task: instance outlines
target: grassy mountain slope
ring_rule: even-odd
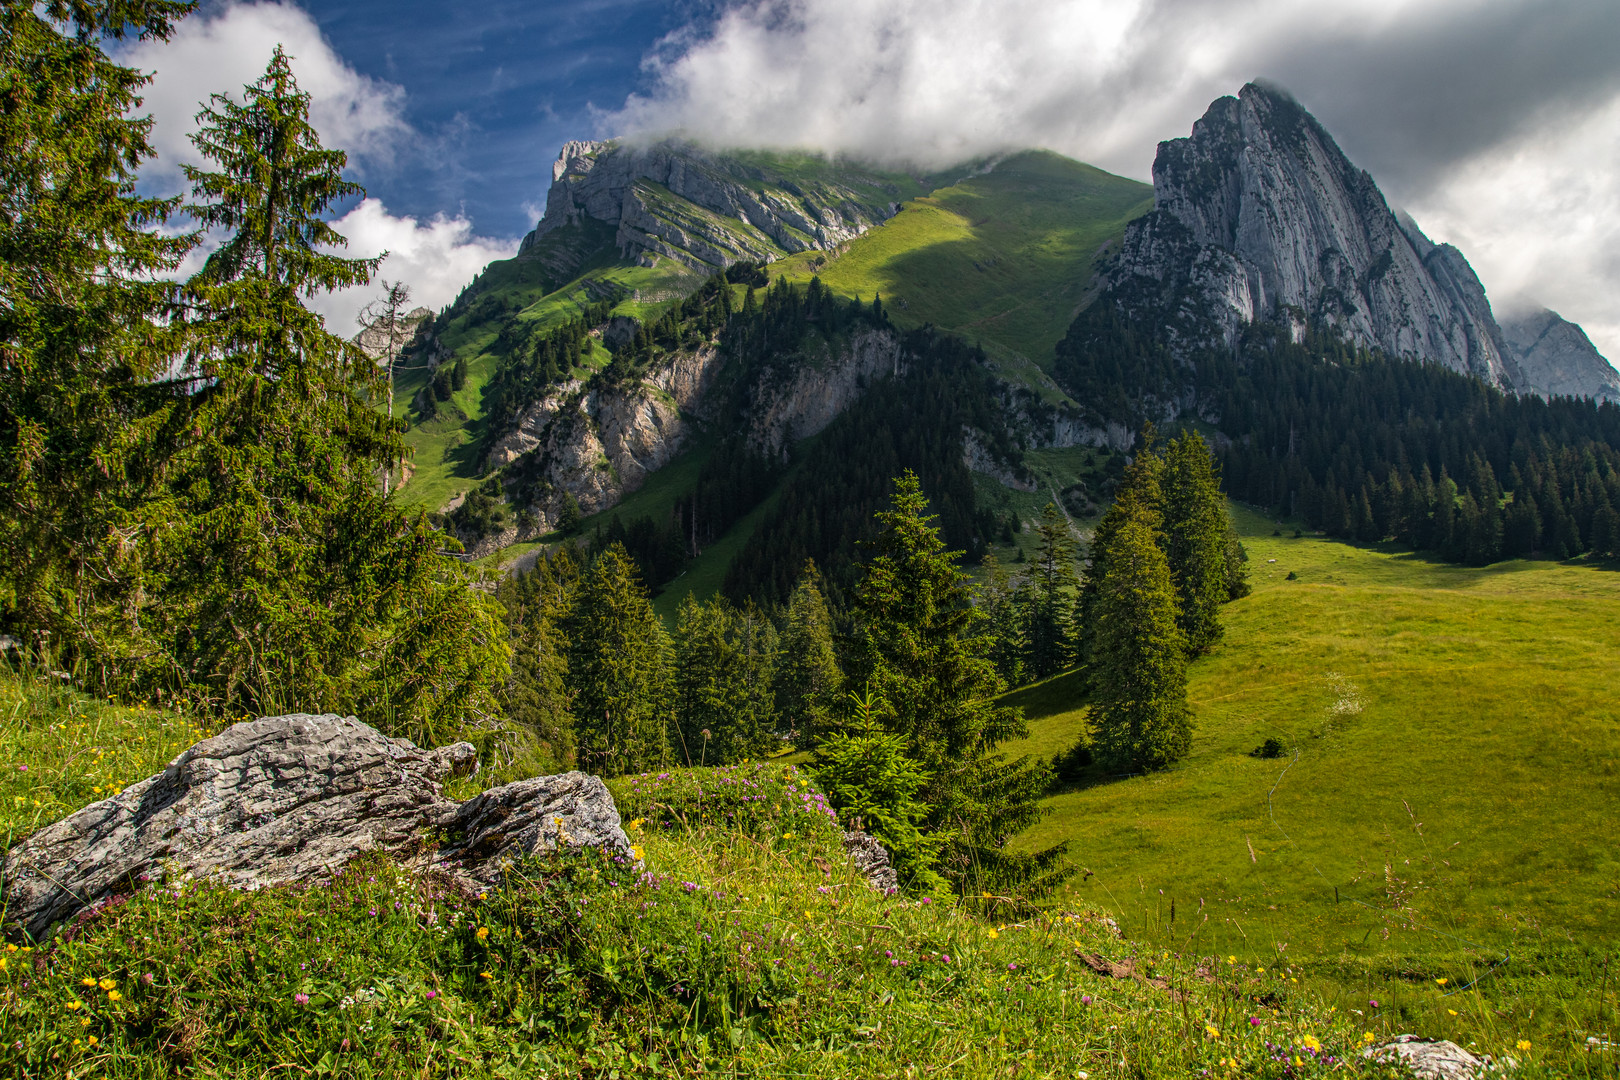
[[[1083,869],[1060,902],[1097,904],[1115,911],[1130,935],[1269,964],[1284,959],[1334,976],[1346,1008],[1374,999],[1411,1012],[1413,1028],[1466,1041],[1503,1024],[1491,1008],[1526,1023],[1517,982],[1538,971],[1598,966],[1620,931],[1620,861],[1611,842],[1620,798],[1615,671],[1620,665],[1620,573],[1590,565],[1518,560],[1476,570],[1430,562],[1412,554],[1312,538],[1274,537],[1269,520],[1239,512],[1256,589],[1227,610],[1227,641],[1192,667],[1189,692],[1198,725],[1192,754],[1171,772],[1123,779],[1095,775],[1048,802],[1051,814],[1023,838],[1032,849],[1066,838]],[[1072,679],[1062,678],[1009,695],[1033,716],[1030,739],[1007,750],[1051,755],[1073,744],[1085,722]],[[1600,1032],[1620,1017],[1586,985],[1568,984],[1569,1006],[1541,1018],[1548,1027]],[[1517,956],[1475,995],[1450,1000],[1430,979],[1459,984],[1507,951]],[[1288,750],[1279,760],[1249,756],[1270,737]]]
[[[9,1076],[448,1076],[461,1077],[682,1075],[849,1077],[1158,1077],[1237,1073],[1287,1078],[1378,1075],[1356,1056],[1361,1045],[1400,1026],[1331,1010],[1285,970],[1232,965],[1122,940],[1092,911],[1036,913],[1007,897],[903,899],[875,892],[849,868],[836,827],[814,802],[805,773],[775,762],[621,779],[611,785],[647,872],[590,853],[513,866],[503,887],[473,896],[435,874],[411,875],[382,857],[358,860],[321,885],[241,893],[196,882],[153,883],[52,940],[0,953],[0,1071]],[[4,844],[99,797],[101,783],[126,783],[158,769],[193,730],[184,716],[93,701],[53,678],[0,676],[0,821]],[[497,778],[458,780],[460,798]],[[1535,1058],[1524,1077],[1558,1075]]]
[[[1120,238],[1127,222],[1152,208],[1152,187],[1045,151],[1029,151],[1004,159],[987,171],[967,176],[906,202],[897,216],[834,253],[804,252],[773,265],[771,273],[799,281],[818,274],[829,287],[844,295],[881,293],[892,318],[905,327],[929,323],[973,337],[991,351],[1006,350],[1048,369],[1053,347],[1067,329],[1090,284],[1094,260],[1104,246]]]
[[[933,323],[979,339],[1015,378],[1057,393],[1032,365],[1049,366],[1050,353],[1087,289],[1097,249],[1120,236],[1127,221],[1151,207],[1151,188],[1046,152],[1021,153],[973,176],[916,177],[865,170],[812,156],[751,152],[730,154],[733,174],[754,176],[755,190],[786,194],[834,180],[875,205],[899,201],[902,213],[833,253],[811,251],[780,258],[771,272],[798,281],[819,273],[830,287],[846,295],[884,293],[891,316],[901,327]],[[415,453],[412,478],[401,491],[406,501],[435,508],[477,483],[483,427],[481,397],[496,365],[501,328],[512,320],[547,327],[576,316],[586,304],[608,295],[623,296],[614,313],[647,319],[696,286],[703,275],[664,257],[648,268],[620,257],[609,225],[590,220],[551,233],[518,258],[491,264],[450,309],[437,338],[450,360],[467,359],[469,379],[444,417],[411,428],[406,438]],[[757,231],[659,190],[649,204],[714,229]],[[397,381],[396,414],[404,414],[430,374],[421,366],[404,370]],[[590,366],[606,362],[605,349]]]

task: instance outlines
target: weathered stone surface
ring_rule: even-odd
[[[865,192],[885,186],[883,178],[848,165],[849,180],[776,177],[764,168],[748,166],[734,156],[712,154],[688,142],[666,141],[649,144],[622,142],[566,142],[554,166],[545,215],[520,246],[520,255],[534,252],[539,241],[556,230],[589,218],[616,226],[615,242],[627,257],[658,255],[703,272],[744,260],[771,260],[786,252],[829,248],[853,238],[893,215],[898,205],[874,200]]]
[[[876,838],[859,829],[844,832],[844,847],[853,865],[865,876],[875,889],[886,893],[898,891],[898,877],[892,866],[889,853]]]
[[[1601,400],[1620,401],[1620,374],[1594,346],[1580,326],[1566,320],[1551,310],[1541,309],[1502,319],[1502,329],[1509,347],[1514,353],[1531,389],[1546,396],[1592,397]]]
[[[1308,319],[1333,324],[1350,339],[1397,356],[1437,362],[1513,391],[1529,387],[1493,316],[1482,286],[1459,251],[1430,241],[1411,220],[1393,213],[1372,178],[1348,160],[1326,130],[1284,91],[1251,83],[1237,96],[1214,101],[1188,138],[1161,142],[1154,165],[1155,209],[1128,228],[1110,283],[1116,288],[1134,282],[1138,292],[1180,297],[1188,306],[1182,326],[1206,325],[1230,344],[1245,323],[1263,319],[1302,329]]]
[[[351,717],[299,714],[240,723],[184,751],[161,772],[41,830],[8,852],[3,863],[7,926],[35,936],[97,901],[145,881],[167,878],[216,878],[241,889],[324,878],[356,856],[378,850],[418,858],[430,836],[467,830],[470,842],[452,850],[466,872],[480,881],[499,871],[482,866],[485,857],[507,858],[556,846],[557,833],[543,838],[528,824],[557,817],[564,819],[563,843],[603,845],[628,852],[611,797],[599,780],[576,773],[533,779],[491,790],[463,805],[443,797],[442,782],[476,767],[476,752],[466,742],[432,751],[384,735]]]
[[[1478,1058],[1453,1042],[1404,1034],[1388,1042],[1363,1050],[1363,1057],[1383,1063],[1403,1066],[1420,1080],[1475,1080],[1490,1071],[1490,1060]]]

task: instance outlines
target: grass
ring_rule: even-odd
[[[1612,843],[1620,788],[1614,670],[1620,662],[1620,573],[1589,565],[1518,561],[1477,569],[1438,564],[1398,550],[1282,535],[1257,514],[1238,511],[1256,590],[1228,608],[1226,641],[1190,669],[1189,695],[1198,728],[1190,756],[1169,773],[1120,779],[1100,775],[1048,800],[1049,815],[1021,839],[1032,847],[1066,839],[1083,874],[1056,902],[1107,906],[1133,936],[1269,963],[1290,962],[1324,979],[1345,1009],[1377,999],[1426,1033],[1482,1042],[1510,1024],[1530,1038],[1579,1045],[1588,1037],[1608,1039],[1618,1025],[1609,966],[1620,930],[1620,860]],[[1086,709],[1072,675],[1012,694],[1032,718],[1030,738],[1006,750],[1047,755],[1072,745],[1084,729]],[[1287,754],[1273,761],[1249,755],[1268,738],[1279,739]],[[1491,969],[1476,993],[1453,997],[1434,978],[1456,987]]]
[[[501,887],[475,895],[432,873],[409,874],[381,856],[357,860],[325,882],[239,893],[202,882],[155,882],[37,945],[15,944],[0,956],[0,1070],[18,1078],[301,1075],[507,1077],[636,1075],[1153,1077],[1201,1074],[1283,1077],[1374,1074],[1354,1054],[1368,1036],[1392,1029],[1326,1007],[1288,973],[1142,947],[1121,939],[1091,910],[1034,913],[1012,898],[905,898],[872,891],[843,858],[838,830],[802,770],[776,762],[621,778],[612,787],[644,866],[590,852],[514,866]],[[188,720],[150,709],[91,702],[63,687],[6,675],[0,729],[0,797],[40,796],[59,814],[91,796],[52,734],[100,722],[130,748],[118,777],[158,769]],[[1531,1052],[1524,1076],[1556,1075],[1557,1059]],[[1141,977],[1101,975],[1109,963],[1130,964]]]
[[[817,274],[834,291],[868,300],[880,291],[892,318],[906,327],[929,323],[1005,349],[1044,368],[1084,298],[1098,250],[1121,236],[1128,221],[1152,208],[1152,188],[1045,151],[1030,151],[1005,159],[988,172],[969,176],[906,202],[896,217],[852,242],[833,258],[819,252],[802,253],[773,265],[772,272],[798,282]]]

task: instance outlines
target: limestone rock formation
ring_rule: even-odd
[[[1325,129],[1284,91],[1251,83],[1237,96],[1215,100],[1189,137],[1160,143],[1154,166],[1155,210],[1129,226],[1107,285],[1116,296],[1134,296],[1138,309],[1163,305],[1150,315],[1189,342],[1233,341],[1243,324],[1259,319],[1302,327],[1308,319],[1335,326],[1350,339],[1397,356],[1436,362],[1512,391],[1530,388],[1492,315],[1483,287],[1459,251],[1430,241],[1409,219],[1397,219],[1371,177],[1348,160]]]
[[[433,314],[427,307],[418,307],[400,316],[391,336],[387,327],[377,322],[363,327],[352,339],[364,352],[380,363],[394,359],[412,342],[423,325],[431,321]]]
[[[381,850],[408,858],[447,860],[475,881],[486,881],[499,871],[499,860],[564,844],[601,846],[627,856],[630,850],[610,794],[599,779],[575,772],[497,787],[461,805],[443,796],[442,782],[476,767],[476,751],[466,742],[432,751],[384,735],[351,717],[300,714],[242,722],[185,750],[160,773],[52,824],[10,850],[3,861],[6,923],[37,938],[54,924],[119,891],[166,878],[213,878],[243,889],[324,878],[357,855]],[[441,852],[427,853],[424,843],[436,831],[464,837]]]
[[[1620,402],[1620,373],[1596,349],[1580,326],[1564,319],[1551,310],[1540,309],[1502,320],[1503,333],[1532,389],[1542,395],[1587,397]]]
[[[851,165],[833,179],[779,175],[766,164],[751,164],[746,156],[712,154],[689,142],[665,141],[647,145],[617,142],[566,142],[555,164],[544,216],[520,246],[520,255],[533,253],[539,241],[559,229],[593,219],[615,228],[614,242],[628,258],[664,256],[704,273],[745,260],[771,261],[785,253],[827,249],[855,237],[894,214],[899,206],[884,195],[884,178]]]
[[[1363,1057],[1378,1062],[1402,1066],[1419,1080],[1477,1080],[1493,1070],[1491,1060],[1478,1058],[1453,1042],[1403,1034],[1388,1042],[1363,1050]]]
[[[898,876],[892,866],[889,853],[877,839],[864,831],[857,829],[844,832],[844,849],[855,867],[879,892],[890,893],[898,891]]]

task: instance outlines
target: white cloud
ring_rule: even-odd
[[[1463,251],[1490,288],[1496,309],[1510,311],[1531,302],[1553,308],[1566,318],[1581,324],[1600,351],[1611,360],[1620,360],[1620,304],[1615,303],[1620,272],[1620,111],[1620,96],[1589,114],[1547,124],[1531,134],[1461,164],[1433,188],[1411,200],[1410,209],[1434,238],[1447,240]]]
[[[1276,77],[1320,117],[1358,164],[1371,168],[1393,202],[1407,206],[1430,234],[1458,244],[1495,296],[1530,294],[1582,324],[1606,353],[1620,360],[1620,160],[1616,137],[1620,103],[1620,62],[1609,47],[1620,13],[1611,0],[742,0],[702,35],[684,31],[667,39],[645,64],[652,88],[603,118],[603,129],[630,134],[681,132],[718,145],[804,147],[897,164],[941,166],[989,152],[1043,146],[1125,175],[1148,179],[1157,141],[1185,135],[1210,102],[1255,77]]]
[[[179,165],[201,163],[188,137],[196,129],[195,116],[212,93],[227,93],[240,102],[243,86],[261,77],[277,43],[289,54],[300,88],[311,95],[311,120],[327,145],[345,149],[359,164],[388,162],[396,146],[412,133],[403,116],[404,88],[357,73],[332,49],[311,17],[295,4],[271,3],[232,4],[208,16],[194,16],[181,22],[170,41],[133,42],[117,52],[119,60],[155,75],[144,94],[144,107],[156,120],[152,140],[159,156],[142,173],[150,179],[179,185]]]
[[[429,221],[391,215],[377,199],[367,199],[331,225],[350,242],[341,253],[352,257],[373,256],[388,251],[373,285],[322,295],[309,301],[309,306],[323,314],[331,331],[350,337],[357,329],[355,318],[364,306],[381,292],[377,279],[404,280],[412,290],[411,307],[423,306],[436,310],[448,304],[489,262],[516,255],[517,240],[474,236],[471,222],[464,217],[436,217]]]

